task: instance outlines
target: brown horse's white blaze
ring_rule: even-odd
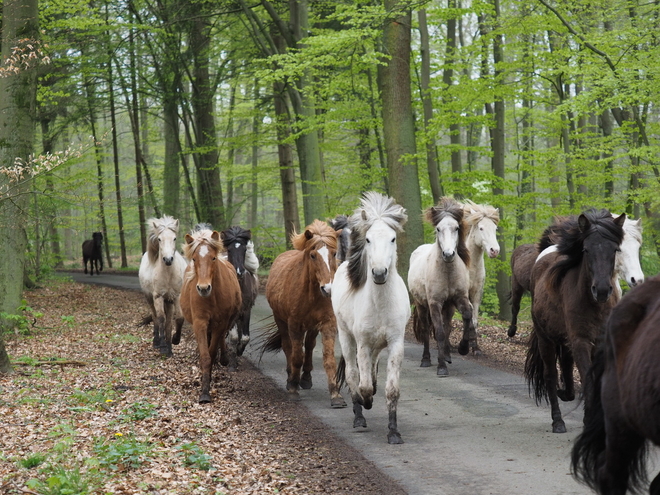
[[[185,274],[181,297],[181,307],[186,320],[192,324],[199,351],[200,367],[202,373],[199,403],[207,403],[211,401],[210,384],[213,364],[216,358],[218,347],[220,348],[220,363],[224,366],[230,364],[236,368],[236,355],[227,351],[226,338],[229,331],[235,323],[241,307],[241,291],[235,271],[231,264],[219,255],[224,249],[218,232],[203,229],[185,236],[184,254],[190,262]]]
[[[272,265],[266,289],[266,297],[272,309],[277,331],[269,335],[263,347],[263,351],[283,350],[287,360],[287,390],[296,398],[299,388],[308,389],[312,386],[312,357],[317,335],[321,334],[323,346],[323,363],[326,374],[332,407],[345,407],[346,403],[339,392],[335,377],[336,363],[334,353],[336,333],[336,322],[330,299],[334,276],[337,266],[335,255],[337,247],[337,233],[323,221],[315,220],[303,233],[292,237],[293,249],[278,256]]]

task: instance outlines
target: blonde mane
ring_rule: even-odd
[[[291,236],[291,242],[295,250],[305,250],[306,248],[316,246],[322,243],[330,249],[337,250],[337,239],[335,230],[325,222],[318,220],[314,220],[311,224],[307,226],[305,230],[312,232],[312,236],[309,240],[306,236],[304,232],[299,234],[294,232]]]
[[[193,239],[192,243],[184,243],[183,248],[183,252],[186,259],[190,261],[194,252],[198,249],[201,244],[205,243],[218,252],[221,253],[225,251],[222,241],[219,236],[218,241],[212,238],[213,231],[209,229],[203,229],[201,230],[194,231],[189,234]]]
[[[487,218],[493,221],[497,225],[500,219],[499,214],[499,210],[489,205],[481,204],[477,204],[470,200],[463,200],[464,216],[464,220],[469,226],[475,225],[482,220]]]

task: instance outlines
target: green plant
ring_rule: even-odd
[[[119,419],[125,422],[138,421],[152,417],[157,415],[156,406],[147,402],[140,401],[132,404],[123,410]]]
[[[70,328],[73,328],[75,325],[75,316],[63,316],[65,315],[61,316],[61,320]]]
[[[42,495],[85,495],[91,493],[89,481],[82,475],[78,469],[67,470],[60,466],[53,469],[52,474],[43,482],[37,479],[31,479],[26,483],[29,489]]]
[[[0,312],[0,328],[4,331],[13,331],[19,335],[29,335],[31,327],[35,327],[37,319],[43,317],[43,313],[35,311],[28,305],[26,300],[22,300],[20,305],[17,309],[16,314],[4,312]]]
[[[212,457],[207,454],[205,454],[199,446],[192,442],[190,443],[185,443],[177,447],[181,452],[183,456],[184,465],[207,471],[212,467],[210,462]]]
[[[153,447],[151,443],[147,441],[141,441],[131,434],[126,435],[116,434],[114,438],[108,439],[98,438],[95,440],[94,451],[97,456],[97,462],[99,467],[115,471],[121,467],[126,468],[137,468],[150,456]]]
[[[71,394],[70,399],[75,405],[70,409],[76,411],[87,411],[91,408],[96,408],[100,407],[107,410],[107,403],[113,402],[116,395],[115,390],[109,389],[93,389],[86,391],[77,389]]]
[[[18,462],[20,466],[27,469],[31,469],[39,466],[46,460],[47,456],[42,453],[34,453],[24,458],[19,460]]]

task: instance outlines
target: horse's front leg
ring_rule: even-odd
[[[554,433],[565,433],[567,429],[563,420],[559,406],[557,391],[558,385],[558,374],[556,364],[556,349],[555,344],[547,339],[539,333],[538,338],[538,348],[544,367],[543,371],[544,381],[549,403],[551,407],[552,427]]]
[[[180,296],[177,296],[174,300],[173,304],[174,308],[174,313],[173,317],[175,321],[175,332],[172,338],[172,344],[177,345],[180,343],[182,327],[184,323],[184,319],[180,305]]]
[[[153,294],[154,316],[155,314],[154,323],[154,346],[158,348],[161,354],[167,356],[167,343],[165,338],[166,332],[165,325],[166,327],[166,310],[165,308],[166,304],[163,296],[158,294]],[[171,348],[170,350],[170,356],[171,354]]]
[[[482,298],[483,283],[480,288],[471,288],[469,295],[469,299],[472,305],[472,324],[474,331],[474,341],[470,342],[472,349],[473,355],[481,355],[482,352],[478,345],[477,334],[479,310]]]
[[[445,344],[447,337],[443,322],[442,305],[438,304],[434,304],[430,309],[431,320],[434,331],[435,340],[436,340],[438,348],[438,355],[437,376],[441,377],[448,376],[448,372],[445,353],[446,351]]]
[[[400,444],[404,443],[398,430],[397,415],[397,408],[400,395],[399,380],[400,372],[404,351],[404,346],[402,338],[390,344],[387,368],[387,374],[385,391],[388,411],[388,444]]]
[[[201,374],[201,391],[199,399],[200,404],[211,402],[210,392],[210,388],[212,361],[207,335],[209,323],[207,320],[195,319],[193,322],[193,330],[198,345],[199,359]]]
[[[336,377],[336,370],[337,366],[335,356],[335,342],[337,331],[336,323],[333,317],[332,321],[322,324],[320,328],[320,333],[322,338],[323,356],[323,364],[327,377],[328,387],[331,397],[331,407],[336,408],[343,408],[347,405],[340,392]]]
[[[561,374],[564,384],[564,390],[558,388],[557,392],[558,398],[565,402],[575,400],[575,391],[573,374],[574,362],[573,356],[571,350],[563,344],[560,349],[560,354],[559,358],[560,364]]]
[[[304,361],[303,344],[304,330],[301,325],[293,321],[289,321],[288,329],[289,347],[288,371],[287,391],[298,396],[298,391],[300,387],[301,370]],[[282,340],[284,349],[284,337]]]
[[[302,370],[302,374],[300,382],[300,387],[303,389],[311,389],[313,384],[312,379],[311,372],[313,369],[313,351],[316,345],[316,341],[318,333],[318,330],[308,330],[305,335],[304,350],[304,360]]]
[[[428,308],[422,305],[417,304],[414,309],[415,313],[413,323],[418,328],[415,328],[415,333],[422,342],[423,346],[423,353],[420,367],[431,367],[430,347],[429,343],[430,339],[430,316]]]
[[[514,276],[512,279],[511,300],[511,304],[512,316],[511,323],[506,334],[510,337],[514,337],[517,331],[517,319],[520,309],[520,305],[522,297],[524,293],[524,289],[520,283],[518,283]]]
[[[476,332],[474,325],[473,314],[473,306],[467,297],[459,297],[456,302],[456,306],[459,312],[461,313],[463,322],[463,337],[459,344],[458,349],[459,354],[464,355],[468,354],[470,348],[472,348],[473,353],[476,355],[480,355],[481,351],[478,346]]]
[[[250,340],[250,333],[249,326],[250,328],[251,310],[247,309],[243,315],[240,322],[238,323],[239,331],[239,340],[237,348],[237,355],[240,356],[242,355]]]
[[[351,334],[344,332],[339,334],[339,338],[341,346],[343,358],[345,363],[345,379],[350,391],[353,404],[354,419],[353,424],[354,428],[367,426],[366,420],[362,413],[362,398],[359,393],[359,373],[357,363],[357,343]]]

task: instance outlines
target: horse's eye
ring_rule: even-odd
[[[395,243],[396,239],[397,238],[392,238],[391,243]]]
[[[214,256],[212,261],[216,261],[216,256],[215,258]]]
[[[316,255],[315,254],[311,254],[311,258],[314,259],[316,259]]]
[[[459,227],[457,227],[459,226],[455,227],[455,231],[459,231]]]
[[[483,231],[483,227],[479,227],[481,228],[478,230]]]
[[[176,239],[178,238],[174,237],[174,241],[178,240]]]
[[[370,239],[367,238],[366,241],[368,243],[370,243]]]

